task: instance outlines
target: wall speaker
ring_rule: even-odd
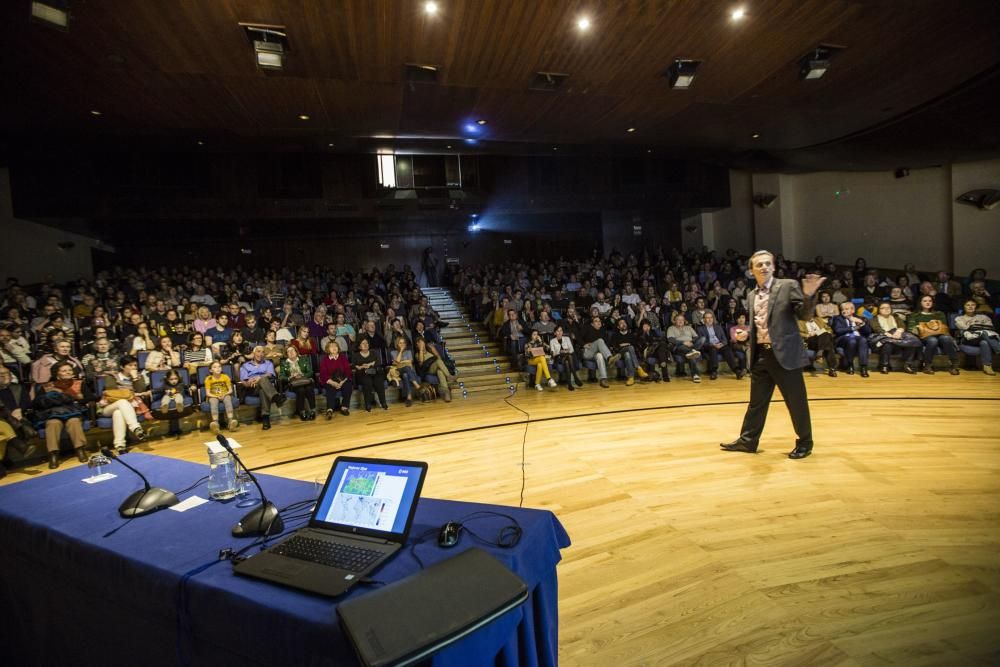
[[[753,201],[759,208],[764,209],[772,207],[778,197],[776,194],[762,193],[756,193],[753,197]]]
[[[1000,189],[977,189],[962,194],[955,199],[956,202],[976,207],[982,210],[991,210],[1000,205]]]

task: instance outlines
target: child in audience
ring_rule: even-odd
[[[211,420],[210,429],[214,434],[218,434],[220,430],[219,417],[219,406],[220,402],[224,405],[228,427],[232,432],[239,428],[239,422],[236,418],[232,398],[234,394],[234,387],[232,379],[222,372],[222,363],[215,361],[210,364],[210,374],[205,378],[204,385],[205,391],[210,407]]]

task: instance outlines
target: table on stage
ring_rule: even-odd
[[[117,513],[118,504],[142,483],[130,471],[113,463],[116,478],[90,485],[81,481],[93,473],[83,466],[0,488],[0,617],[4,626],[3,659],[6,664],[67,664],[220,665],[271,664],[318,665],[357,664],[352,649],[338,626],[334,600],[234,575],[229,562],[217,559],[222,548],[238,549],[248,542],[231,537],[231,527],[247,510],[230,503],[210,502],[180,513],[168,509],[134,520],[107,536],[124,522]],[[423,498],[419,502],[409,544],[372,576],[382,582],[392,582],[420,569],[409,547],[420,537],[414,552],[427,566],[475,545],[486,549],[529,584],[529,601],[434,656],[434,665],[554,665],[557,661],[557,563],[570,539],[552,512]],[[480,543],[464,533],[458,547],[443,550],[436,544],[436,528],[482,509],[514,516],[524,531],[520,542],[510,550]],[[208,473],[207,466],[136,453],[126,459],[147,475],[153,485],[175,490],[186,488]],[[315,496],[314,484],[262,475],[259,481],[279,508]],[[509,521],[501,517],[481,516],[469,524],[481,537],[491,540]],[[207,493],[203,484],[180,498]],[[358,586],[347,597],[362,595],[370,588]]]

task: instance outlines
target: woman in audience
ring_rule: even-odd
[[[137,360],[131,356],[123,356],[119,362],[120,370],[106,379],[104,391],[98,404],[98,413],[103,416],[112,418],[113,444],[119,451],[126,450],[127,433],[131,433],[136,440],[141,442],[146,439],[146,434],[138,421],[138,413],[149,415],[150,411],[144,400],[150,397],[146,382],[138,370]]]
[[[572,341],[565,333],[562,325],[557,325],[549,342],[549,348],[556,367],[560,373],[560,380],[566,383],[570,391],[574,391],[576,387],[582,387],[582,383],[577,374],[579,366]]]
[[[213,434],[218,434],[220,430],[219,415],[219,405],[222,401],[226,415],[228,428],[232,431],[239,429],[239,422],[236,418],[233,400],[235,393],[235,388],[232,378],[223,372],[222,365],[219,361],[213,361],[210,367],[210,372],[204,382],[205,394],[209,402],[211,419],[210,429]]]
[[[36,426],[39,430],[44,429],[48,458],[48,467],[53,470],[59,466],[59,455],[60,443],[63,430],[67,433],[80,462],[87,462],[85,449],[87,442],[83,429],[82,419],[86,412],[86,403],[88,399],[83,381],[75,376],[73,366],[65,362],[59,362],[52,367],[51,379],[36,389],[36,395],[33,404]]]
[[[389,375],[395,375],[400,388],[401,395],[405,397],[405,407],[411,407],[414,390],[420,391],[421,385],[413,366],[413,356],[405,337],[400,336],[395,339],[394,348],[389,352],[393,371]]]
[[[209,366],[213,360],[211,349],[205,346],[205,339],[202,333],[194,332],[190,337],[183,356],[183,361],[184,367],[188,370],[190,377],[197,377],[197,368],[204,366]]]
[[[320,362],[319,379],[324,391],[327,407],[325,415],[328,420],[332,418],[336,410],[345,415],[349,415],[349,406],[353,391],[352,372],[347,354],[342,354],[339,344],[334,340],[327,343],[326,354]]]
[[[383,410],[388,410],[385,394],[385,374],[382,363],[377,354],[371,350],[370,339],[362,336],[358,341],[357,349],[352,360],[352,365],[354,369],[356,383],[361,386],[363,393],[365,410],[370,412],[375,404],[374,398],[376,394]],[[332,411],[328,410],[328,418],[332,415]]]
[[[947,354],[950,362],[949,372],[953,375],[959,375],[957,356],[957,347],[954,340],[949,334],[947,319],[943,313],[934,309],[934,297],[928,294],[921,297],[919,304],[920,308],[918,312],[911,313],[907,320],[907,330],[921,339],[923,347],[924,363],[923,373],[934,374],[932,365],[934,357],[940,348]]]
[[[828,319],[835,317],[839,314],[838,305],[834,303],[830,292],[822,290],[819,294],[819,301],[815,307],[815,312],[816,316]]]
[[[922,346],[920,340],[906,330],[906,321],[903,313],[893,311],[893,305],[889,302],[881,302],[877,308],[877,314],[872,318],[871,323],[872,334],[869,340],[870,347],[878,352],[880,370],[881,374],[888,374],[890,370],[889,362],[891,354],[898,351],[902,354],[904,363],[904,371],[909,374],[915,373],[913,365]]]
[[[263,346],[264,358],[272,362],[273,365],[280,365],[281,361],[285,358],[285,345],[276,341],[276,331],[270,330],[265,333],[265,343]]]
[[[963,314],[956,317],[955,322],[956,331],[962,344],[979,348],[983,372],[988,375],[996,375],[992,367],[993,355],[1000,352],[1000,337],[989,315],[976,312],[979,305],[975,299],[970,298],[963,303]]]
[[[192,304],[193,307],[196,307],[195,314],[196,314],[192,324],[193,329],[199,333],[204,334],[216,327],[217,322],[212,316],[210,309],[206,306],[197,306],[197,304]]]
[[[286,350],[286,358],[281,363],[278,370],[278,376],[295,395],[295,410],[302,421],[310,421],[316,418],[314,385],[312,364],[309,356],[299,354],[297,346],[291,345]],[[303,327],[307,334],[309,329]]]
[[[438,390],[446,402],[451,402],[451,394],[448,383],[448,372],[440,356],[430,349],[426,340],[419,336],[414,338],[414,368],[418,377],[422,380],[433,374],[439,379]]]
[[[839,362],[834,346],[834,333],[825,317],[817,314],[813,319],[798,322],[799,330],[807,348],[814,351],[816,361],[820,356],[824,357],[827,369],[827,374],[831,377],[837,377],[837,369]],[[811,365],[809,369],[815,375],[815,366]]]
[[[233,366],[233,371],[238,377],[239,366],[249,358],[253,348],[250,344],[245,341],[242,330],[234,330],[228,344],[223,347],[220,362]]]
[[[146,359],[144,370],[149,371],[165,371],[171,369],[182,367],[181,355],[179,351],[173,349],[173,343],[171,338],[167,336],[160,337],[160,347],[150,352]]]
[[[557,386],[555,381],[552,377],[549,368],[549,359],[546,353],[546,349],[545,344],[537,330],[531,330],[530,336],[524,346],[524,354],[528,365],[535,368],[534,379],[534,386],[537,391],[543,391],[542,380],[545,380],[549,386],[553,388]]]
[[[309,334],[309,328],[306,326],[299,326],[297,329],[297,335],[295,339],[290,342],[290,347],[294,347],[301,357],[307,357],[316,353],[316,348]]]

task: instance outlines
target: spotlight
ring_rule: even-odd
[[[487,124],[487,120],[483,119],[480,119],[476,121],[477,124],[481,126],[485,126]]]
[[[671,88],[678,89],[686,89],[692,86],[698,68],[702,62],[697,60],[683,59],[677,58],[674,62],[668,69],[667,74]]]
[[[33,1],[31,4],[31,15],[32,19],[37,21],[62,30],[68,30],[69,15],[66,8],[53,6],[53,4],[66,4],[58,2],[48,3]]]
[[[89,113],[93,116],[97,117],[102,115],[102,112],[98,110],[91,110]]]
[[[758,133],[754,133],[751,135],[752,139],[756,139],[760,138],[760,134]]]
[[[243,29],[254,51],[256,64],[258,68],[265,70],[283,70],[285,57],[289,50],[288,36],[284,26],[278,25],[242,23],[238,25]]]
[[[473,138],[465,138],[465,143],[469,145],[474,145],[478,144],[478,140]]]
[[[302,114],[298,115],[298,120],[306,121],[310,120],[310,116],[306,114]]]
[[[258,67],[264,69],[279,70],[283,69],[284,49],[281,43],[258,40],[254,40],[253,44]]]
[[[200,146],[204,146],[204,141],[200,140],[196,140],[196,145]]]
[[[746,8],[741,6],[732,10],[730,14],[731,21],[737,22],[743,20],[746,16]]]
[[[586,32],[590,29],[592,24],[590,18],[586,16],[582,16],[577,19],[576,25],[577,29],[581,32]]]
[[[628,133],[634,133],[636,130],[636,128],[634,127],[630,127],[625,131]]]
[[[474,233],[479,231],[481,227],[479,223],[478,222],[474,222],[470,224],[469,223],[468,229],[469,231]]]
[[[827,72],[831,64],[831,59],[834,54],[844,47],[826,44],[821,44],[812,51],[801,58],[799,62],[800,74],[800,78],[807,80],[814,80],[823,77]]]
[[[439,6],[437,2],[429,1],[424,3],[424,13],[430,16],[435,16],[439,11]]]

